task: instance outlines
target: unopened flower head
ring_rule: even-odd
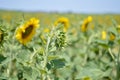
[[[66,41],[66,37],[65,32],[59,32],[56,38],[55,43],[55,44],[57,48],[61,48],[67,45]]]

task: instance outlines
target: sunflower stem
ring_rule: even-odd
[[[14,72],[16,67],[15,66],[16,60],[14,58],[12,53],[10,53],[10,63],[9,63],[7,72],[8,74],[8,78],[9,78],[14,75]]]
[[[116,62],[115,57],[112,52],[110,48],[108,48],[108,50],[113,60]]]
[[[31,56],[30,58],[30,62],[34,61],[33,60],[33,59],[37,53],[38,53],[39,49],[38,50],[34,50],[34,52]]]
[[[119,80],[120,78],[119,74],[120,76],[120,74],[119,70],[120,72],[120,62],[119,58],[120,54],[119,56],[120,51],[120,47],[119,46],[119,51],[117,56],[116,59],[117,57],[116,64],[116,80]]]
[[[47,42],[47,43],[44,55],[44,60],[43,69],[46,71],[46,67],[48,60],[49,47],[50,41],[50,37],[48,37]],[[47,73],[45,72],[42,76],[42,80],[46,80],[47,76]]]

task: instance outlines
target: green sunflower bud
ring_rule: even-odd
[[[65,32],[59,32],[55,41],[55,46],[58,48],[64,47],[66,44],[66,37]]]

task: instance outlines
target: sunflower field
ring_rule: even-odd
[[[120,15],[118,14],[83,14],[63,13],[55,13],[33,12],[29,12],[9,11],[5,11],[1,10],[0,13],[0,80],[120,80],[120,24]]]

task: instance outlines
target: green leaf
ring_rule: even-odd
[[[23,77],[24,79],[31,80],[37,80],[37,77],[41,76],[39,74],[39,70],[35,67],[28,67],[26,66],[22,68],[24,69],[23,72],[24,70]]]
[[[47,63],[47,66],[46,66],[49,71],[52,67],[50,63]]]
[[[103,40],[100,40],[96,39],[95,41],[97,44],[107,48],[108,46],[108,42]]]
[[[56,47],[54,47],[49,51],[52,52],[56,51]]]
[[[0,80],[7,80],[7,77],[4,77],[0,76]]]
[[[58,56],[48,56],[48,60],[50,61],[56,59],[58,59]]]
[[[42,69],[40,69],[41,74],[46,74],[47,73],[46,70]]]
[[[52,66],[52,68],[58,69],[59,68],[63,68],[65,65],[65,60],[63,59],[53,59],[55,60],[51,60],[50,62]]]
[[[7,58],[5,57],[4,56],[0,54],[0,65],[1,63],[1,62],[5,60]]]
[[[92,68],[88,67],[89,68],[84,68],[82,69],[80,74],[76,76],[78,77],[75,79],[81,79],[87,76],[91,77],[93,80],[96,80],[103,77],[103,73],[104,74],[102,70],[101,72],[101,70],[96,68]]]
[[[28,53],[30,52],[23,50],[25,51],[20,51],[22,52],[17,55],[17,59],[18,61],[23,63],[29,60],[31,53]]]
[[[23,67],[24,71],[23,76],[24,74],[24,77],[28,79],[29,78],[31,78],[32,74],[32,68],[30,67]]]

